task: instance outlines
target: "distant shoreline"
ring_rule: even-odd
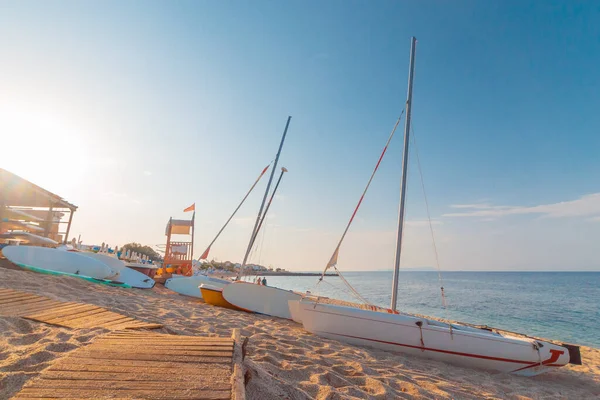
[[[321,276],[322,274],[323,273],[307,272],[300,272],[282,271],[278,272],[272,271],[257,271],[258,275],[269,276]],[[338,274],[336,273],[326,273],[325,276],[338,276]]]
[[[596,270],[575,270],[571,271],[561,270],[443,270],[439,271],[443,274],[448,273],[600,273],[600,269]],[[341,271],[346,274],[349,273],[393,273],[394,271],[390,269],[386,270],[355,270]],[[401,267],[400,272],[430,272],[437,273],[437,270],[415,269],[402,269]],[[321,276],[321,273],[309,272],[311,273],[306,273],[291,271],[293,273],[317,275]],[[337,274],[332,274],[333,276],[337,276]]]
[[[241,276],[287,276],[291,277],[306,276],[320,276],[323,274],[320,272],[307,272],[285,271],[278,271],[280,272],[272,271],[249,271]],[[213,272],[208,274],[208,276],[218,277],[222,278],[229,277],[234,277],[237,275],[232,272]],[[336,273],[326,273],[325,276],[334,277],[339,275]]]

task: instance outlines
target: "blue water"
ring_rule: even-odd
[[[442,276],[448,306],[444,309],[441,303],[440,286],[436,272],[402,271],[400,275],[398,298],[398,310],[476,324],[481,324],[541,337],[600,348],[600,272],[445,272]],[[269,276],[267,285],[302,291],[310,290],[314,293],[333,298],[356,301],[338,277],[328,277],[315,289],[318,277],[291,277]],[[344,277],[371,303],[386,307],[390,305],[392,272],[345,272]]]

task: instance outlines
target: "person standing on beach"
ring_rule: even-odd
[[[266,277],[263,277],[262,281],[262,285],[265,286],[267,286],[267,282]]]

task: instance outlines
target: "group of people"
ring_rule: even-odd
[[[261,279],[258,275],[256,279],[254,282],[255,283],[259,285],[267,286],[267,282],[266,277],[263,277],[261,281]]]

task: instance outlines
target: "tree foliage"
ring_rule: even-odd
[[[150,247],[145,245],[143,246],[139,243],[132,242],[124,245],[121,249],[122,252],[130,251],[131,252],[136,252],[147,256],[153,261],[159,261],[163,258],[159,254]]]
[[[231,272],[235,272],[234,264],[225,262],[219,262],[214,259],[213,259],[209,262],[205,262],[201,264],[200,269],[204,270],[207,269],[211,268],[216,269],[220,269]]]

